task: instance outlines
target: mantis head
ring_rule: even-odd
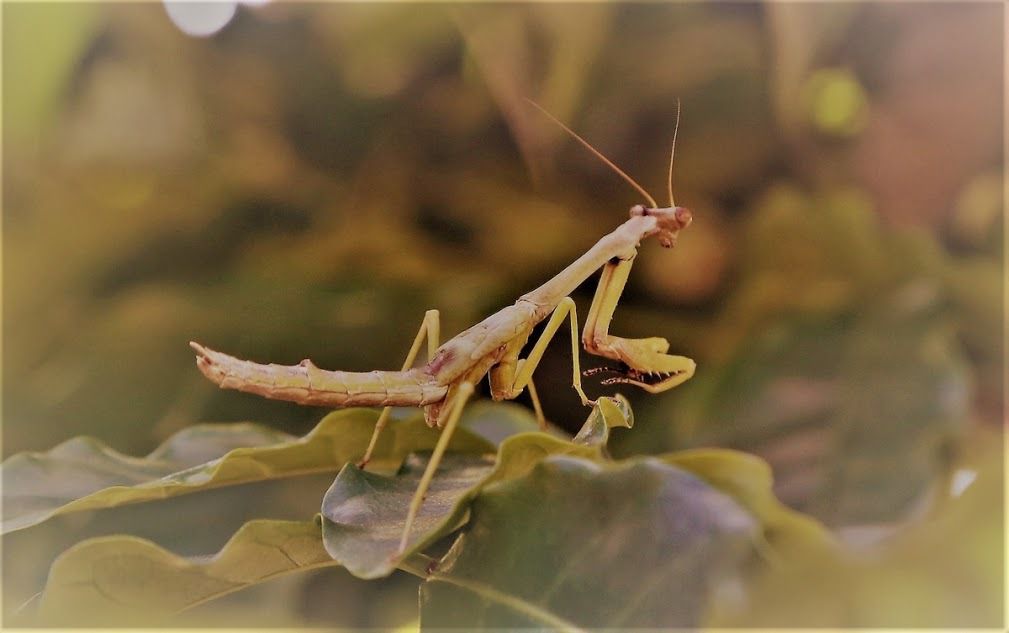
[[[675,245],[678,237],[679,231],[689,226],[692,220],[692,212],[686,207],[673,206],[665,208],[651,208],[639,204],[630,208],[630,217],[650,216],[656,218],[656,229],[648,235],[657,235],[660,243],[663,247],[670,248]]]
[[[692,212],[685,207],[676,206],[673,194],[673,168],[676,140],[680,118],[680,104],[677,100],[676,124],[674,128],[670,154],[667,184],[669,207],[660,208],[655,200],[641,185],[593,146],[563,123],[532,100],[526,99],[529,103],[538,109],[639,192],[647,202],[648,206],[641,204],[630,207],[630,217],[651,216],[657,218],[656,229],[647,235],[657,235],[662,246],[669,248],[675,245],[678,236],[678,232],[690,224],[692,219]]]
[[[680,104],[677,100],[677,108],[676,123],[673,134],[673,140],[671,145],[667,184],[667,188],[670,206],[665,208],[650,208],[643,205],[636,205],[630,209],[630,216],[652,216],[657,219],[656,231],[650,235],[657,235],[660,243],[663,247],[670,248],[675,245],[680,230],[686,228],[692,222],[692,213],[688,208],[676,206],[673,193],[673,168],[676,140],[680,117]],[[651,207],[658,207],[654,203]]]

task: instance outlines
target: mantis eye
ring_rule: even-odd
[[[643,204],[638,204],[631,207],[629,211],[630,217],[634,217],[646,215],[646,208]]]

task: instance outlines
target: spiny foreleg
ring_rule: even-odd
[[[666,339],[658,337],[630,339],[609,334],[609,327],[618,302],[626,284],[634,258],[608,263],[604,266],[582,335],[582,341],[586,351],[592,354],[621,361],[622,367],[606,367],[589,370],[588,375],[606,372],[616,373],[616,377],[605,380],[603,384],[627,383],[640,387],[652,393],[659,393],[681,384],[693,376],[696,367],[693,360],[687,357],[666,354],[670,345]]]

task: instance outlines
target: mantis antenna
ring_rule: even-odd
[[[680,120],[680,100],[677,98],[677,103],[676,122],[674,128],[673,138],[671,147],[667,185],[668,189],[670,207],[675,207],[672,184],[673,168],[673,161],[675,154],[676,139]]]
[[[655,200],[644,188],[584,139],[538,104],[530,99],[525,100],[535,107],[549,118],[566,132],[578,141],[587,149],[624,179],[640,193],[648,201],[652,208],[657,208],[658,204]]]

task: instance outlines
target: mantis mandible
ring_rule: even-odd
[[[629,218],[549,281],[439,346],[440,318],[438,310],[428,310],[400,371],[345,372],[320,369],[307,359],[295,366],[266,365],[238,359],[191,341],[201,373],[221,387],[302,404],[331,407],[384,406],[359,467],[366,466],[394,406],[423,406],[426,424],[442,431],[409,508],[399,548],[405,552],[410,530],[475,384],[489,374],[491,396],[496,400],[514,399],[528,388],[541,426],[546,426],[532,377],[549,343],[567,318],[570,322],[574,388],[584,405],[594,404],[582,390],[575,303],[569,295],[597,270],[603,269],[580,338],[587,353],[618,361],[618,366],[589,369],[584,375],[610,373],[603,385],[627,383],[657,394],[683,383],[695,373],[695,362],[687,357],[667,354],[669,342],[661,337],[630,339],[609,334],[609,326],[641,241],[654,235],[663,247],[674,247],[680,231],[691,223],[690,210],[675,205],[672,188],[672,169],[679,118],[679,105],[670,156],[668,181],[669,207],[660,207],[648,192],[594,147],[542,108],[529,101],[642,194],[648,204],[636,204],[629,209]],[[527,357],[519,358],[537,323],[550,318]],[[414,368],[415,360],[426,338],[428,364]]]

